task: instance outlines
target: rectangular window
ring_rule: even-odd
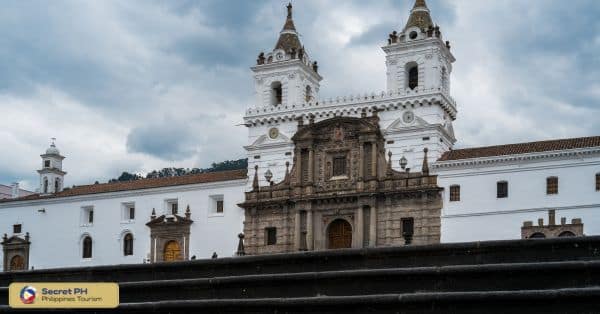
[[[127,222],[135,219],[135,203],[131,202],[127,202],[129,203],[122,203],[121,207],[122,209],[122,213],[121,218],[122,216],[122,221]]]
[[[45,160],[44,163],[44,167],[46,168],[50,168],[51,164],[50,165],[50,160]]]
[[[81,226],[89,226],[93,224],[94,220],[94,207],[92,206],[83,206],[85,207],[81,207],[81,216],[80,223],[81,221]]]
[[[401,220],[402,226],[402,234],[405,236],[412,236],[414,233],[414,218],[410,217],[406,218],[402,218]]]
[[[16,224],[14,225],[13,226],[13,233],[18,234],[22,232],[22,225],[20,224]]]
[[[277,241],[277,235],[276,228],[274,227],[268,227],[266,228],[265,229],[265,237],[266,245],[275,245]]]
[[[458,185],[452,185],[454,186],[450,186],[450,200],[451,202],[456,201],[460,201],[460,186]]]
[[[176,202],[172,203],[170,203],[170,208],[171,214],[176,215],[178,212],[178,203]]]
[[[595,175],[595,179],[596,191],[600,191],[600,173],[599,173]]]
[[[499,181],[501,182],[497,182],[497,198],[507,198],[508,196],[508,182],[504,181]]]
[[[334,157],[333,160],[333,176],[341,176],[346,175],[346,157]]]
[[[546,191],[548,195],[553,194],[558,194],[558,177],[548,177],[547,180],[547,191]]]
[[[224,213],[224,195],[220,194],[222,195],[211,195],[209,196],[208,213],[210,217],[212,215],[217,216],[222,216]]]

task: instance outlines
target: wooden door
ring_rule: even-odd
[[[351,248],[352,242],[352,228],[350,224],[346,221],[342,219],[337,219],[330,224],[328,230],[328,248],[330,249]]]
[[[24,270],[25,264],[24,258],[20,255],[15,255],[15,256],[11,258],[10,265],[10,269],[11,271],[20,270]]]
[[[181,249],[177,241],[169,241],[165,246],[163,258],[163,260],[167,262],[174,261],[178,261],[182,260],[181,251]]]

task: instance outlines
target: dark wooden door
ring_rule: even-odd
[[[352,228],[350,224],[346,221],[342,219],[337,219],[330,224],[328,230],[328,248],[330,249],[351,248],[352,242]]]
[[[23,257],[20,255],[16,255],[11,259],[10,264],[10,269],[11,271],[20,270],[24,270],[25,266],[25,262]]]

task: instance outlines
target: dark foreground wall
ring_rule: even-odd
[[[357,249],[202,260],[164,264],[126,265],[29,271],[14,273],[0,273],[0,312],[11,312],[7,305],[7,285],[14,281],[114,281],[120,283],[121,305],[114,313],[323,313],[364,313],[368,312],[397,313],[600,313],[600,269],[600,236],[536,240],[496,241],[385,248]]]

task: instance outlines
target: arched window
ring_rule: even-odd
[[[543,233],[537,232],[535,233],[534,233],[528,238],[537,239],[546,238],[546,237]]]
[[[55,179],[54,192],[56,193],[60,191],[60,179],[58,178]]]
[[[271,84],[271,104],[276,106],[282,103],[282,86],[281,82],[277,81]]]
[[[92,258],[92,238],[89,236],[87,236],[83,239],[82,244],[82,257],[85,258]]]
[[[44,193],[48,193],[48,179],[46,177],[44,178],[43,189]]]
[[[413,89],[415,89],[418,85],[419,77],[418,65],[413,62],[408,64],[407,63],[408,81],[407,79],[408,84],[408,88]]]
[[[560,233],[558,237],[572,237],[576,236],[573,232],[569,231],[565,231],[561,233]]]
[[[308,85],[306,86],[305,95],[305,101],[308,102],[312,99],[312,91],[310,86]]]
[[[124,256],[128,256],[133,255],[133,237],[131,233],[128,233],[124,236],[123,241],[123,252]]]
[[[549,195],[554,194],[558,194],[558,177],[553,177],[547,177],[547,194]]]

